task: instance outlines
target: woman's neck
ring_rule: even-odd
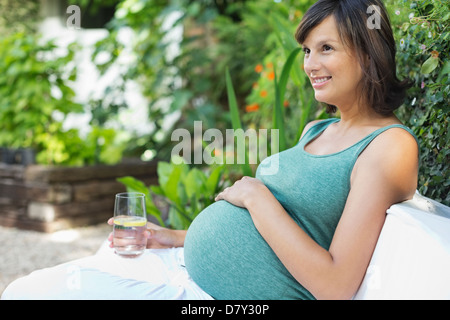
[[[371,107],[367,106],[357,106],[349,108],[339,108],[341,116],[341,120],[339,124],[341,128],[345,129],[346,128],[364,126],[382,126],[400,122],[394,114],[388,115],[387,116],[379,114],[372,109]]]

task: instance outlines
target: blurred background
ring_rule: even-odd
[[[313,91],[302,69],[303,57],[293,36],[303,14],[315,1],[304,0],[0,0],[0,226],[51,232],[100,223],[111,213],[114,193],[124,190],[138,190],[148,195],[148,211],[155,221],[177,228],[186,228],[198,212],[212,201],[213,194],[242,174],[254,173],[254,168],[243,165],[176,165],[170,162],[171,151],[178,141],[170,141],[174,129],[183,128],[193,132],[194,121],[202,121],[202,129],[217,128],[223,132],[232,127],[231,104],[227,90],[234,90],[240,123],[244,129],[283,128],[283,148],[293,147],[307,121],[331,116],[313,98]],[[450,205],[449,156],[449,93],[450,89],[449,36],[450,5],[448,1],[430,0],[420,1],[386,0],[397,44],[398,76],[415,81],[404,104],[397,112],[400,119],[415,132],[421,142],[419,188],[422,194],[445,204]],[[1,251],[0,273],[7,261]],[[279,110],[282,122],[274,121],[275,110]],[[283,93],[280,98],[275,95],[281,88]],[[227,69],[230,76],[228,84],[226,77]]]

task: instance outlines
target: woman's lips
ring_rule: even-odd
[[[321,77],[315,77],[311,79],[313,88],[318,88],[322,87],[328,83],[329,83],[332,77],[330,76],[325,76]]]

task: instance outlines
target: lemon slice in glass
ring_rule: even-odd
[[[136,227],[145,226],[148,220],[144,217],[134,216],[119,216],[114,218],[114,224],[119,226],[128,227]]]

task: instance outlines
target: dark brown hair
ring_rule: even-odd
[[[298,27],[295,36],[296,40],[301,44],[305,41],[310,31],[330,15],[334,17],[342,42],[349,47],[356,50],[357,56],[363,72],[363,76],[359,84],[363,99],[378,113],[384,115],[389,115],[403,103],[406,91],[410,84],[409,80],[400,81],[397,77],[395,60],[396,46],[387,12],[381,0],[319,0],[307,10]],[[336,106],[327,105],[327,112],[336,112]],[[372,24],[375,20],[376,24]]]

